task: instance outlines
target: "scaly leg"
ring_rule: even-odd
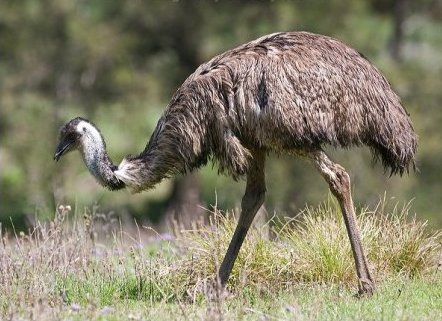
[[[314,165],[328,183],[331,191],[339,202],[344,219],[350,241],[359,280],[359,286],[358,296],[372,295],[374,290],[374,283],[371,277],[366,257],[363,250],[361,239],[355,216],[353,203],[351,195],[350,177],[342,166],[331,161],[323,150],[319,150],[309,154],[309,157]]]
[[[219,270],[219,276],[221,284],[224,286],[228,279],[242,244],[255,216],[264,201],[266,189],[265,184],[264,163],[265,165],[265,155],[264,151],[258,151],[253,154],[253,159],[251,162],[250,168],[247,174],[247,181],[245,193],[242,199],[241,208],[241,212],[238,223],[224,259]]]

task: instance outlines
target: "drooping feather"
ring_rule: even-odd
[[[165,111],[144,151],[136,157],[127,158],[116,173],[120,179],[137,191],[152,187],[163,178],[174,174],[187,172],[212,160],[219,164],[220,171],[225,172],[236,178],[247,172],[251,150],[258,149],[279,153],[302,153],[317,149],[324,145],[344,147],[367,145],[391,172],[401,174],[414,164],[417,139],[408,114],[388,82],[378,69],[357,51],[332,38],[305,32],[287,32],[268,35],[228,51],[201,65],[178,89]]]

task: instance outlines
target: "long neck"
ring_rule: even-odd
[[[152,188],[164,179],[179,171],[175,168],[177,164],[176,157],[176,148],[174,153],[170,152],[173,139],[166,139],[167,143],[164,142],[164,118],[159,120],[156,128],[149,141],[144,151],[139,155],[135,157],[128,156],[119,164],[118,168],[115,172],[118,178],[124,182],[131,192],[135,193]]]
[[[190,89],[183,85],[177,92],[158,123],[144,151],[135,157],[127,157],[120,163],[115,173],[119,179],[123,181],[132,192],[138,192],[152,188],[164,179],[179,174],[184,174],[207,163],[210,156],[211,137],[208,133],[208,124],[212,113],[202,93],[193,91],[185,91]]]
[[[200,141],[202,136],[199,131],[203,126],[196,127],[186,118],[173,115],[174,111],[170,105],[167,111],[168,117],[163,116],[159,121],[156,128],[149,141],[144,151],[138,157],[128,157],[122,161],[115,173],[119,179],[121,179],[132,192],[138,192],[152,188],[164,179],[180,173],[183,174],[206,163],[208,158],[208,154],[205,150],[204,144]]]
[[[84,161],[91,174],[93,175],[100,184],[112,190],[116,190],[125,187],[124,182],[117,178],[114,172],[117,168],[112,162],[107,153],[104,140],[98,130],[92,127],[88,129],[88,132],[82,138],[82,147],[81,152]]]

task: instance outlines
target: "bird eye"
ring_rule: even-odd
[[[87,131],[86,127],[83,127],[82,130],[84,132],[86,132]]]

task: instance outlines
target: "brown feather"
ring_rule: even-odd
[[[343,147],[367,145],[391,172],[401,174],[414,164],[417,140],[410,118],[386,79],[368,60],[355,50],[332,38],[305,32],[288,32],[268,35],[228,51],[201,65],[183,84],[177,91],[166,109],[145,149],[139,156],[127,159],[120,171],[132,180],[133,188],[138,191],[152,187],[163,178],[192,170],[212,160],[218,163],[220,170],[238,178],[247,172],[252,150],[259,149],[279,153],[302,153],[317,149],[324,145]]]

